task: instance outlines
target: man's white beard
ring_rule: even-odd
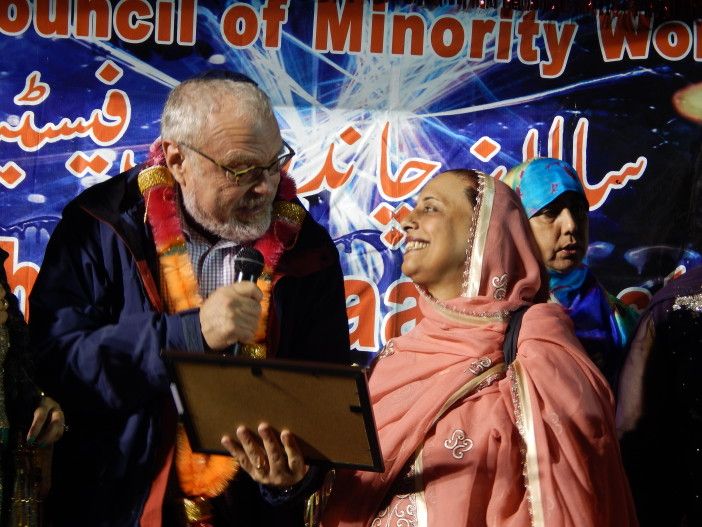
[[[185,209],[192,219],[204,229],[219,238],[239,243],[245,243],[253,241],[261,237],[270,226],[272,214],[272,199],[266,198],[254,199],[254,200],[242,198],[238,205],[247,208],[253,208],[264,203],[268,206],[250,223],[243,223],[232,216],[225,224],[216,220],[202,210],[194,197],[194,193],[181,192]]]

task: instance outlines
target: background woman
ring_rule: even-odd
[[[503,358],[503,341],[510,314],[544,296],[542,273],[529,225],[516,195],[503,183],[469,169],[438,174],[421,192],[416,207],[403,224],[408,237],[402,271],[417,284],[423,318],[408,334],[391,340],[374,365],[369,384],[386,470],[383,474],[339,470],[321,525],[436,526],[623,526],[636,524],[630,495],[621,464],[614,428],[613,398],[605,380],[584,353],[561,306],[535,303],[523,316],[516,360],[507,367]],[[299,452],[285,430],[282,443],[264,427],[258,427],[263,441],[243,428],[236,429],[240,444],[225,436],[223,443],[258,482],[269,485],[291,484],[303,478]]]
[[[40,524],[40,500],[46,489],[42,487],[48,479],[48,474],[42,472],[50,469],[50,450],[41,450],[52,444],[61,437],[64,431],[64,417],[60,407],[52,398],[46,397],[30,378],[28,373],[31,369],[27,328],[16,297],[11,294],[3,264],[9,254],[0,249],[0,366],[0,491],[0,526],[24,526],[35,527]]]
[[[702,445],[702,331],[702,267],[697,267],[672,280],[655,294],[643,314],[621,373],[616,420],[625,467],[629,476],[638,514],[642,526],[661,526],[679,527],[702,525],[702,457],[699,450]],[[650,455],[664,445],[666,455]]]
[[[607,292],[584,262],[588,247],[588,214],[589,206],[581,183],[573,167],[561,160],[550,158],[539,158],[525,162],[510,170],[502,181],[516,191],[521,200],[548,272],[551,301],[556,302],[565,307],[575,326],[575,332],[590,357],[605,375],[615,393],[618,377],[630,339],[638,318],[636,311]]]

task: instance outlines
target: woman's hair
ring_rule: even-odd
[[[480,172],[473,169],[452,169],[442,172],[445,173],[450,173],[459,177],[469,184],[465,188],[465,192],[466,196],[474,207],[476,206],[478,199],[478,193]]]
[[[198,140],[212,114],[225,110],[248,122],[268,122],[275,119],[270,98],[250,79],[242,75],[202,75],[183,82],[171,91],[167,99],[161,116],[161,139],[186,142],[198,146]],[[238,102],[226,107],[222,105],[233,100]]]

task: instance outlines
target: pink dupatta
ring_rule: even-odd
[[[509,313],[541,296],[546,283],[535,252],[530,227],[516,195],[505,185],[484,174],[481,178],[465,269],[462,297],[440,303],[423,291],[418,304],[424,317],[412,331],[389,342],[370,377],[370,389],[386,470],[383,474],[343,471],[338,475],[322,524],[329,526],[399,525],[466,526],[552,525],[595,526],[634,524],[631,500],[621,465],[613,427],[612,396],[603,378],[582,351],[567,316],[558,305],[540,304],[531,308],[525,316],[519,340],[517,361],[505,372],[501,351]],[[415,488],[400,516],[394,485],[404,479],[410,466]],[[391,523],[393,513],[406,520],[412,514],[412,521]]]

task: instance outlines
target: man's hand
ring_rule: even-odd
[[[258,483],[276,487],[289,487],[301,481],[306,474],[308,469],[294,436],[289,430],[283,430],[278,437],[278,433],[267,423],[261,423],[258,427],[258,435],[242,425],[236,429],[237,441],[228,436],[224,436],[221,441],[223,446],[236,458],[242,468]]]
[[[27,440],[28,444],[43,447],[49,446],[61,438],[65,430],[65,420],[63,412],[58,403],[51,398],[46,396],[42,396],[38,407],[34,410],[33,421],[29,429],[27,436]]]
[[[221,350],[237,342],[248,342],[253,340],[258,323],[258,319],[261,311],[260,303],[263,296],[259,288],[253,282],[240,282],[227,286],[218,288],[202,303],[199,316],[202,334],[209,348],[216,350]]]

